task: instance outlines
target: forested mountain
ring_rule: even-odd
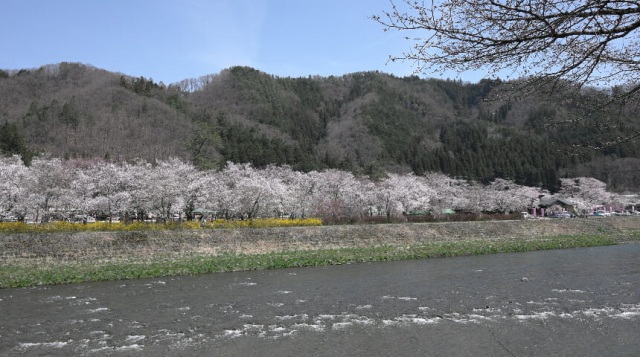
[[[521,98],[517,100],[494,99],[509,82],[484,80],[478,83],[410,77],[401,78],[378,72],[363,72],[340,76],[296,78],[276,77],[248,67],[234,67],[215,74],[167,85],[142,77],[136,78],[75,63],[62,63],[30,70],[0,71],[0,150],[6,154],[19,153],[28,161],[31,154],[44,152],[64,158],[105,158],[116,160],[183,158],[202,168],[216,168],[229,161],[263,167],[269,164],[286,164],[303,171],[337,168],[376,177],[388,172],[442,172],[450,176],[488,182],[497,177],[511,179],[520,184],[543,187],[553,191],[558,188],[558,178],[568,176],[591,176],[608,183],[611,191],[637,190],[640,185],[640,144],[628,143],[600,151],[592,150],[577,152],[571,144],[592,145],[618,134],[605,126],[595,131],[592,126],[545,127],[548,122],[574,118],[580,114],[582,99],[607,96],[606,91],[585,92],[583,98],[568,98],[562,95]],[[631,110],[610,114],[618,116],[640,116]],[[595,123],[599,118],[587,118],[581,124]]]

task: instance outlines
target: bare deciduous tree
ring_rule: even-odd
[[[564,91],[579,91],[585,87],[616,87],[606,97],[589,105],[588,116],[613,108],[621,108],[632,103],[636,105],[640,102],[640,8],[638,1],[624,0],[434,0],[428,1],[390,0],[391,9],[371,18],[388,30],[398,30],[417,35],[406,38],[414,43],[410,50],[399,56],[390,56],[390,61],[403,60],[413,61],[416,73],[437,73],[451,70],[461,72],[481,69],[494,76],[508,72],[513,79],[518,78],[516,89],[520,94],[543,90]],[[625,135],[607,144],[613,145],[622,142],[640,139],[640,130],[625,128]],[[569,121],[575,123],[585,118],[580,116]]]

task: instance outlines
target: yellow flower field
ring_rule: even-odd
[[[322,220],[317,218],[293,219],[267,218],[258,218],[260,219],[237,220],[216,220],[203,224],[199,221],[187,221],[180,223],[173,222],[164,224],[156,223],[135,222],[127,224],[120,222],[109,223],[107,222],[100,222],[83,224],[66,222],[54,222],[42,224],[29,224],[18,222],[0,223],[0,233],[64,232],[99,231],[131,231],[154,230],[181,229],[206,229],[253,228],[287,227],[300,226],[322,226]]]

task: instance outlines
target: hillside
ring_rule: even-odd
[[[449,175],[487,182],[497,177],[510,178],[521,184],[542,186],[554,191],[560,176],[593,176],[609,184],[611,191],[637,190],[640,185],[640,144],[628,143],[603,151],[590,150],[577,154],[571,144],[595,144],[617,134],[611,129],[573,126],[545,128],[545,123],[573,118],[581,112],[582,98],[542,94],[517,100],[493,99],[508,82],[485,80],[477,83],[409,77],[401,78],[378,72],[362,72],[336,77],[280,78],[246,67],[234,67],[215,74],[168,85],[75,63],[63,63],[30,70],[0,71],[0,148],[4,154],[19,153],[24,156],[44,152],[67,158],[105,158],[113,160],[129,160],[140,158],[150,161],[174,156],[189,160],[201,168],[219,167],[228,161],[250,162],[259,168],[269,164],[286,164],[303,171],[337,168],[375,177],[387,172],[417,172],[439,171]],[[593,91],[584,97],[604,96],[603,92]],[[633,112],[618,112],[612,115],[639,115]]]

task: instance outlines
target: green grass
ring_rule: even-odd
[[[615,239],[597,235],[580,235],[578,236],[559,236],[533,240],[518,240],[514,239],[490,241],[482,240],[430,243],[406,246],[391,245],[365,248],[324,249],[307,251],[287,251],[272,253],[251,255],[239,254],[226,254],[214,256],[200,255],[192,255],[180,257],[153,256],[143,261],[100,262],[26,259],[0,266],[0,288],[16,287],[114,280],[133,279],[183,275],[192,275],[219,272],[272,269],[350,264],[366,262],[391,261],[474,255],[599,246],[616,244]]]

